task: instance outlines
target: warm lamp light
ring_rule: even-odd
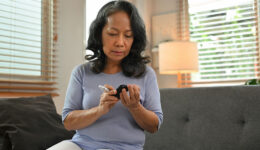
[[[181,87],[181,73],[186,73],[197,72],[198,70],[198,56],[197,43],[188,41],[176,41],[172,42],[166,42],[159,44],[159,70],[160,74],[177,74],[178,76],[178,87]]]

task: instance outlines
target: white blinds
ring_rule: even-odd
[[[48,93],[53,93],[53,95],[58,95],[52,92],[56,89],[53,87],[55,76],[55,52],[57,37],[57,29],[56,25],[57,13],[57,2],[53,0],[1,0],[0,3],[0,95],[23,93],[34,95]]]
[[[259,71],[260,66],[259,63],[259,37],[258,28],[257,1],[251,0],[238,0],[234,1],[220,0],[206,0],[202,1],[198,0],[189,0],[190,28],[190,40],[198,42],[199,56],[199,68],[200,70],[198,74],[192,76],[190,84],[195,84],[211,83],[225,83],[236,82],[241,83],[248,79],[257,78],[260,76]]]

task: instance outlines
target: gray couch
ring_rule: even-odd
[[[161,97],[162,107],[164,114],[164,121],[158,133],[152,134],[147,133],[146,138],[145,150],[260,150],[260,86],[232,86],[230,87],[185,88],[181,89],[161,89]]]

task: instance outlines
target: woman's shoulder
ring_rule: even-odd
[[[73,70],[72,72],[74,73],[78,73],[82,74],[83,73],[87,73],[90,69],[90,65],[87,61],[86,63],[76,65]]]
[[[145,77],[146,76],[148,78],[152,78],[156,77],[156,74],[154,70],[151,66],[146,65]]]
[[[150,66],[146,65],[146,74],[155,74],[155,73],[154,69]]]

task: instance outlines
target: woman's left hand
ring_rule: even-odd
[[[159,122],[158,118],[155,113],[143,107],[140,102],[140,88],[136,85],[130,85],[126,86],[128,87],[129,94],[127,93],[125,89],[124,88],[120,94],[121,103],[126,107],[127,107],[129,111],[132,115],[135,120],[140,127],[149,132],[153,133],[157,131]]]
[[[129,93],[129,96],[127,93],[125,89],[124,88],[120,94],[120,98],[123,105],[129,109],[133,109],[138,107],[140,104],[140,89],[137,85],[131,84],[133,85],[127,85]]]

